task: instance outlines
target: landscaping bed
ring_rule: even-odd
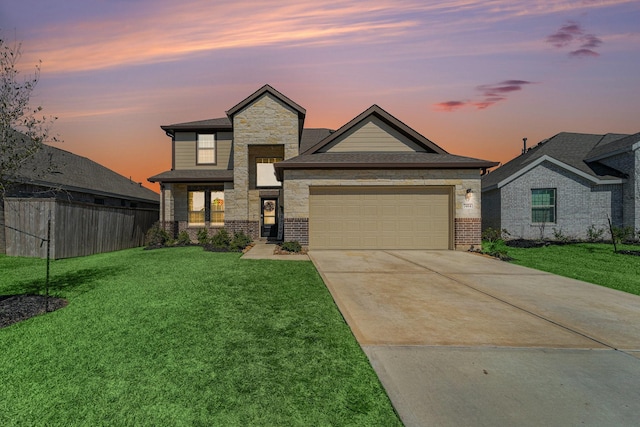
[[[11,295],[0,296],[0,328],[2,328],[38,315],[57,310],[66,306],[68,302],[62,298],[47,298],[42,295],[23,294],[25,295]]]

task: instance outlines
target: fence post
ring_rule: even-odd
[[[47,237],[47,254],[46,269],[45,292],[45,312],[49,312],[49,286],[50,264],[50,253],[51,231],[51,211],[50,209],[48,214]]]

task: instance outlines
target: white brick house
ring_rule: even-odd
[[[617,227],[631,227],[635,230],[640,229],[640,134],[630,135],[614,134],[598,135],[563,132],[544,141],[482,178],[482,218],[483,228],[507,229],[512,238],[536,239],[541,237],[550,238],[555,231],[572,238],[586,238],[588,228],[593,226],[597,229],[608,228],[608,217]]]
[[[386,249],[464,249],[480,243],[480,173],[497,163],[450,154],[379,107],[374,105],[336,131],[322,128],[304,129],[306,110],[270,86],[265,85],[226,112],[228,117],[162,126],[172,142],[172,169],[152,177],[148,181],[161,183],[161,222],[174,233],[187,229],[193,239],[199,229],[227,228],[231,232],[241,230],[256,238],[279,240],[296,240],[312,249],[333,248]]]

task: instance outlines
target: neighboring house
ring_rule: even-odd
[[[507,229],[512,238],[538,239],[552,237],[554,232],[573,238],[587,238],[587,228],[608,229],[608,217],[614,226],[640,228],[640,133],[633,135],[612,134],[598,135],[562,132],[544,141],[482,178],[482,210],[483,228]]]
[[[143,245],[145,232],[157,221],[159,209],[159,195],[137,183],[88,159],[45,144],[31,159],[22,166],[6,195],[0,211],[0,253],[15,256],[46,257],[46,248],[41,239],[47,237],[47,223],[50,214],[52,226],[51,253],[52,258],[67,258],[139,246]]]
[[[304,128],[305,109],[270,86],[266,85],[226,112],[227,117],[161,127],[172,140],[172,169],[148,179],[161,184],[161,220],[174,235],[186,229],[194,239],[199,229],[225,227],[229,232],[243,231],[254,238],[296,241],[313,249],[334,248],[377,249],[465,249],[480,243],[481,226],[480,209],[480,173],[497,163],[450,154],[376,105],[371,107],[336,131]]]

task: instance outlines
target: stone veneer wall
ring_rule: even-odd
[[[246,227],[252,237],[257,238],[259,234],[259,226],[261,210],[260,201],[260,189],[250,189],[250,152],[249,147],[257,145],[282,146],[283,150],[273,147],[278,153],[282,152],[287,159],[298,155],[299,133],[298,112],[269,94],[265,94],[234,115],[234,184],[233,189],[225,190],[225,224],[240,224],[246,222],[242,227]]]
[[[476,246],[481,244],[481,219],[480,190],[481,186],[479,170],[453,170],[449,169],[435,170],[416,170],[412,169],[392,170],[365,169],[357,170],[285,170],[284,190],[285,210],[284,240],[308,241],[309,193],[309,186],[454,186],[454,213],[453,246],[459,250],[467,250],[472,245]],[[469,188],[472,193],[466,193]]]

